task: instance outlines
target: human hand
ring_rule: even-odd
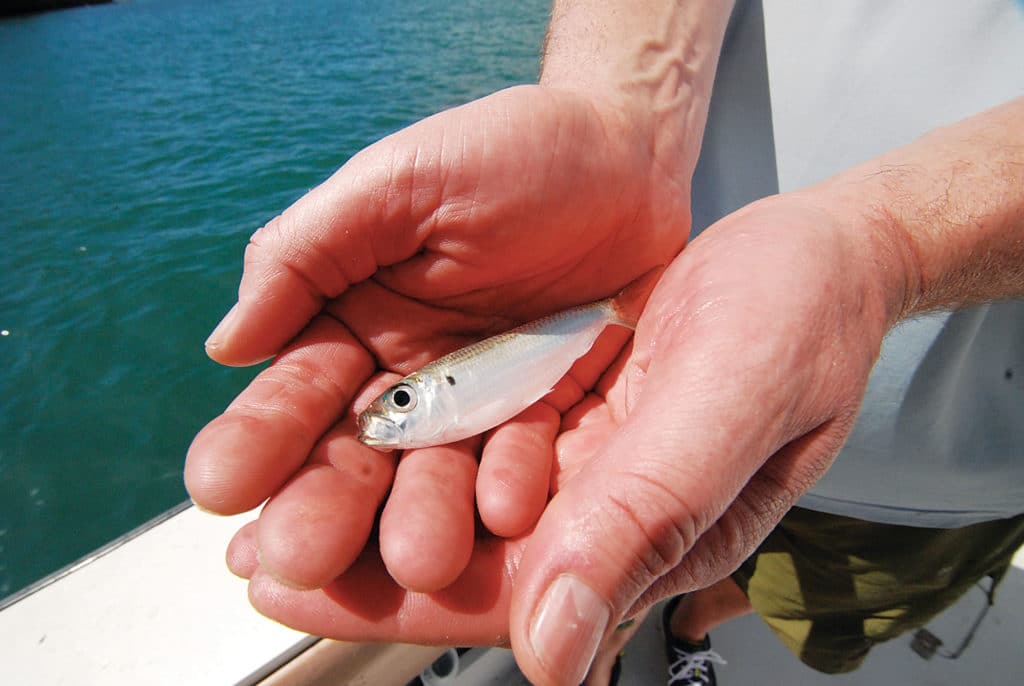
[[[620,621],[668,595],[707,586],[733,571],[827,468],[850,429],[884,333],[900,314],[905,294],[900,250],[881,232],[866,231],[857,208],[825,202],[810,192],[770,198],[741,210],[709,229],[673,262],[649,300],[632,345],[562,420],[552,498],[536,527],[518,538],[478,540],[465,571],[453,584],[435,593],[410,593],[387,575],[380,555],[370,546],[348,571],[318,591],[289,590],[262,569],[256,555],[258,525],[242,530],[228,555],[235,572],[248,577],[253,604],[267,615],[308,632],[345,639],[467,644],[511,642],[522,671],[536,684],[579,684],[599,640]]]
[[[426,120],[373,145],[251,238],[237,305],[207,342],[211,357],[226,364],[249,364],[276,354],[276,361],[194,439],[186,464],[186,484],[197,505],[222,514],[246,511],[271,498],[258,522],[261,569],[285,584],[306,589],[324,585],[347,569],[369,539],[378,509],[388,495],[378,531],[381,552],[391,575],[409,588],[428,592],[446,586],[463,571],[474,547],[474,498],[483,524],[498,535],[517,535],[532,525],[546,502],[553,442],[561,414],[590,387],[627,337],[623,332],[609,332],[561,390],[488,437],[477,474],[478,442],[407,453],[396,473],[394,458],[356,443],[352,411],[397,377],[467,342],[554,310],[607,295],[653,266],[666,263],[682,246],[688,231],[688,176],[653,158],[648,131],[614,103],[537,86],[513,88]]]

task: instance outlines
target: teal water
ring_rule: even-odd
[[[0,597],[11,594],[187,498],[180,479],[184,453],[197,430],[224,407],[255,371],[222,369],[206,359],[201,343],[234,299],[245,242],[254,230],[332,172],[359,148],[425,115],[512,84],[535,80],[548,2],[418,1],[152,0],[84,8],[0,21],[0,377]]]

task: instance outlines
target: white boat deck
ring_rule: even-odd
[[[6,686],[119,684],[262,684],[273,686],[300,684],[406,684],[438,655],[439,649],[411,646],[357,645],[315,640],[264,619],[248,606],[244,583],[227,573],[222,556],[227,539],[246,517],[218,518],[190,508],[0,610],[0,682]],[[740,619],[713,632],[714,648],[730,662],[718,670],[719,684],[819,684],[996,685],[1021,683],[1024,664],[1024,553],[1020,553],[997,595],[997,601],[965,654],[955,662],[938,657],[926,662],[909,649],[909,636],[878,648],[859,672],[831,678],[811,671],[786,652],[757,617]],[[657,613],[653,613],[626,653],[622,686],[664,684],[664,657]],[[445,685],[524,684],[508,650],[478,650],[463,658],[461,675],[443,681]],[[951,649],[956,647],[985,601],[983,592],[973,592],[930,627]]]

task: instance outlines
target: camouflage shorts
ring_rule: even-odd
[[[995,584],[1004,575],[1016,550],[1024,543],[1024,515],[955,529],[935,529],[881,524],[794,508],[733,576],[753,606],[783,643],[808,666],[828,674],[856,670],[873,646],[926,624],[986,576],[993,576]]]

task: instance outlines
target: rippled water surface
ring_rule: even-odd
[[[184,453],[195,432],[222,408],[255,372],[219,368],[204,357],[201,342],[232,302],[240,273],[242,248],[252,232],[372,141],[432,112],[535,77],[548,1],[506,3],[379,0],[375,2],[236,0],[150,0],[86,8],[0,21],[0,419],[0,597],[14,592],[186,498],[180,477]]]

